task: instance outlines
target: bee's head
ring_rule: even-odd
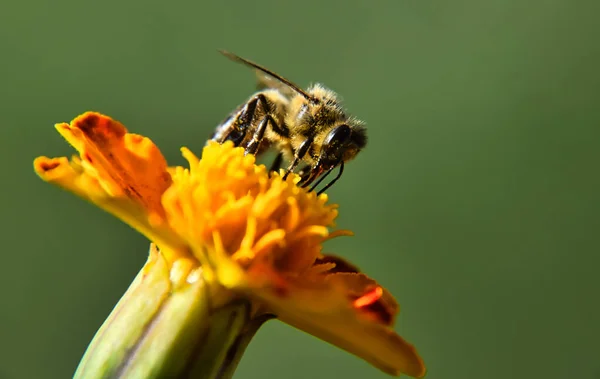
[[[342,162],[346,162],[354,158],[358,153],[366,144],[367,140],[366,131],[361,122],[354,120],[347,120],[347,122],[334,127],[329,132],[322,143],[319,159],[318,159],[321,169],[325,171],[336,166]]]
[[[309,174],[302,180],[303,187],[310,185],[314,180],[318,180],[311,189],[311,192],[335,167],[339,166],[340,170],[337,176],[322,189],[318,193],[322,193],[337,181],[343,172],[344,163],[354,158],[358,153],[365,146],[367,141],[366,130],[361,122],[353,119],[350,119],[330,129],[322,143],[316,163],[311,169]]]

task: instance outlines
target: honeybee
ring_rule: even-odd
[[[283,179],[298,168],[302,179],[298,185],[306,187],[314,183],[309,191],[313,191],[335,168],[340,167],[337,176],[318,192],[320,194],[332,186],[342,175],[345,163],[351,160],[365,147],[367,140],[366,130],[363,122],[347,114],[341,106],[336,93],[320,84],[315,84],[305,90],[278,74],[258,64],[226,51],[219,50],[222,54],[234,61],[247,65],[255,69],[258,77],[258,91],[219,124],[211,138],[220,143],[230,140],[237,146],[245,147],[246,154],[259,155],[273,147],[278,153],[270,170],[279,170],[284,157],[289,163]]]

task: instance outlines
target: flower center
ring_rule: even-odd
[[[264,165],[255,166],[255,157],[244,154],[244,149],[234,147],[230,142],[221,147],[215,143],[209,143],[200,160],[185,148],[182,153],[189,163],[189,169],[178,168],[172,173],[173,183],[163,196],[163,203],[169,224],[186,240],[201,263],[210,263],[204,251],[218,249],[238,263],[242,268],[249,269],[256,265],[266,266],[280,273],[299,274],[311,267],[320,254],[321,244],[329,234],[328,226],[332,225],[337,213],[335,206],[326,204],[326,195],[319,196],[297,186],[298,176],[290,175],[285,182],[277,172],[269,175]]]

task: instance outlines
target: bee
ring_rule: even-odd
[[[367,140],[366,130],[363,122],[347,114],[341,105],[336,93],[320,84],[314,84],[305,90],[278,74],[258,64],[226,51],[220,50],[222,54],[234,61],[247,65],[255,69],[258,77],[258,91],[219,124],[211,138],[220,143],[231,141],[237,146],[245,147],[246,154],[259,155],[272,148],[278,152],[270,170],[275,171],[279,169],[284,158],[289,162],[283,179],[298,168],[301,179],[299,185],[306,187],[313,184],[309,191],[314,190],[335,168],[339,168],[337,176],[318,192],[320,194],[332,186],[342,175],[345,163],[353,159],[365,147]]]

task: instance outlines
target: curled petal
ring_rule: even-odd
[[[66,158],[56,158],[38,157],[34,162],[34,170],[44,180],[57,185],[91,202],[116,216],[141,232],[158,244],[172,247],[183,245],[175,233],[171,232],[165,221],[165,212],[161,203],[162,195],[172,182],[164,157],[150,139],[128,132],[122,124],[106,116],[93,112],[87,112],[74,119],[70,124],[57,124],[56,129],[80,153],[70,161]]]

